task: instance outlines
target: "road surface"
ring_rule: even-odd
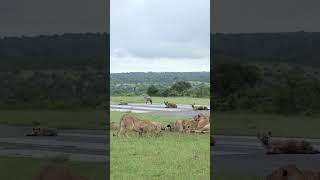
[[[320,154],[310,155],[300,154],[266,155],[264,150],[256,137],[236,136],[215,136],[216,141],[216,145],[211,147],[211,159],[213,164],[213,168],[214,173],[224,173],[237,175],[252,176],[264,176],[268,174],[273,171],[273,170],[290,163],[295,164],[300,168],[314,170],[320,170]],[[320,139],[311,139],[309,140],[316,148],[320,149]],[[273,138],[276,139],[284,139],[282,138]]]
[[[69,156],[71,160],[86,161],[105,162],[107,157],[106,156],[106,150],[108,147],[106,140],[107,135],[106,131],[102,130],[59,130],[58,136],[54,137],[29,137],[25,136],[26,133],[30,131],[31,128],[25,127],[13,127],[0,125],[0,156],[30,157],[36,158],[40,158],[53,157],[57,155],[65,154]]]
[[[155,103],[151,104],[139,103],[130,103],[127,105],[119,105],[118,106],[119,102],[111,102],[110,105],[110,110],[113,111],[122,111],[124,112],[129,111],[139,113],[155,113],[173,115],[180,115],[193,116],[199,113],[203,113],[207,115],[211,114],[210,113],[210,110],[202,110],[194,111],[190,105],[181,104],[177,104],[178,108],[165,108],[165,104]]]

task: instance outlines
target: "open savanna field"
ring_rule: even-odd
[[[216,112],[214,115],[214,134],[219,135],[249,135],[256,136],[257,132],[264,131],[272,131],[273,136],[282,137],[293,137],[316,138],[320,138],[320,134],[317,128],[320,124],[319,115],[310,116],[298,115],[288,115],[290,116],[275,114],[266,114],[246,112]]]
[[[88,110],[85,109],[81,110],[73,110],[75,111],[70,110],[66,111],[58,110],[1,110],[0,112],[1,116],[0,120],[0,124],[8,125],[13,126],[33,126],[35,122],[39,122],[43,126],[53,127],[58,128],[83,129],[105,129],[106,127],[108,116],[107,111],[101,110]]]
[[[9,157],[0,157],[0,167],[1,171],[0,175],[0,179],[11,180],[34,180],[35,176],[39,173],[42,168],[46,166],[51,164],[50,159],[42,159]],[[106,163],[97,163],[74,161],[68,161],[63,164],[71,169],[71,173],[89,178],[91,180],[102,180],[106,179]],[[17,169],[19,171],[17,174]]]
[[[203,105],[210,105],[210,99],[208,98],[201,98],[183,97],[151,97],[154,104],[155,103],[164,103],[164,101],[167,101],[178,104],[194,104],[192,103]],[[145,100],[143,96],[111,96],[110,99],[114,102],[118,102],[121,100],[125,101],[129,103],[145,103]]]
[[[110,145],[110,151],[111,179],[117,180],[115,179],[152,180],[172,179],[179,180],[192,180],[197,179],[202,180],[206,180],[210,179],[210,157],[209,134],[192,134],[173,132],[162,132],[160,136],[147,136],[141,137],[136,133],[130,133],[128,138],[123,136],[117,137],[111,135],[115,132],[111,130]],[[165,123],[180,119],[190,119],[193,117],[183,116],[172,116],[152,114],[143,114],[129,113],[142,119],[157,121]],[[110,122],[119,122],[120,118],[124,113],[111,111],[110,118]]]

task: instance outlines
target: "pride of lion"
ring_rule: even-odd
[[[320,172],[311,171],[298,169],[295,165],[291,164],[281,167],[273,171],[271,174],[267,175],[266,180],[320,180]]]
[[[311,143],[305,140],[293,140],[295,139],[287,140],[270,140],[271,136],[271,132],[267,132],[269,133],[258,133],[258,135],[257,136],[263,146],[267,151],[265,152],[268,154],[315,154],[320,153],[320,151],[314,148]]]
[[[117,123],[113,122],[110,123],[110,129],[116,130],[118,131],[112,135],[117,136],[123,134],[128,137],[128,131],[140,133],[139,134],[139,135],[152,133],[153,134],[159,134],[161,131],[166,130],[175,132],[179,132],[202,133],[206,133],[210,131],[210,125],[209,118],[203,114],[201,113],[195,116],[194,116],[192,120],[178,120],[168,123],[170,124],[164,125],[163,123],[155,121],[145,120],[140,119],[134,116],[129,114],[125,114],[121,117],[120,122],[117,127]]]

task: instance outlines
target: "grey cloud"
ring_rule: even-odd
[[[111,55],[125,55],[148,58],[188,58],[195,59],[205,57],[209,57],[210,39],[210,13],[209,0],[172,0],[168,1],[158,0],[112,0],[111,5],[111,30],[110,34],[111,46]],[[117,50],[116,54],[113,50]]]

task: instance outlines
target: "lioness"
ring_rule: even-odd
[[[82,176],[77,176],[72,174],[70,170],[66,167],[61,165],[51,165],[44,167],[35,178],[35,180],[88,180],[88,179]]]
[[[164,101],[164,103],[166,107],[164,108],[177,108],[177,105],[173,103],[169,103],[168,101]]]
[[[194,120],[198,122],[197,128],[195,128],[199,131],[209,131],[210,129],[210,122],[208,117],[201,113],[200,113],[192,118],[194,119]]]
[[[320,174],[319,172],[315,172],[303,170],[299,170],[295,165],[290,164],[290,165],[285,166],[278,169],[274,170],[271,174],[267,175],[266,180],[320,180]]]
[[[313,147],[310,142],[303,140],[276,140],[270,141],[271,133],[272,132],[267,132],[269,133],[262,133],[261,135],[259,132],[257,136],[261,143],[266,149],[267,150],[266,154],[313,154],[320,153],[320,152]]]
[[[194,104],[196,103],[192,104],[191,105],[194,111],[195,110],[209,110],[207,106],[197,105]]]
[[[110,130],[118,130],[119,128],[119,123],[113,122],[111,122],[110,125]]]
[[[34,127],[36,128],[32,128],[32,132],[25,135],[28,136],[57,136],[58,134],[58,130],[55,128],[48,128]]]
[[[158,127],[158,129],[165,130],[165,127],[162,123],[154,121],[149,121]]]
[[[174,122],[172,122],[165,127],[167,128],[171,131],[174,131],[183,132],[185,128],[185,123],[186,125],[187,120],[178,120]]]
[[[132,131],[139,132],[140,135],[142,135],[142,133],[149,132],[154,132],[158,133],[158,129],[157,126],[149,121],[141,120],[136,117],[132,116],[128,114],[124,114],[121,118],[119,126],[119,130],[118,130],[117,134],[113,134],[115,137],[115,135],[119,136],[122,132],[128,137],[127,133],[128,131]]]
[[[141,135],[143,134],[141,133],[153,133],[158,134],[160,133],[162,129],[162,125],[159,125],[158,122],[146,121],[146,123],[145,123],[140,126],[140,130],[142,130],[138,133]]]

